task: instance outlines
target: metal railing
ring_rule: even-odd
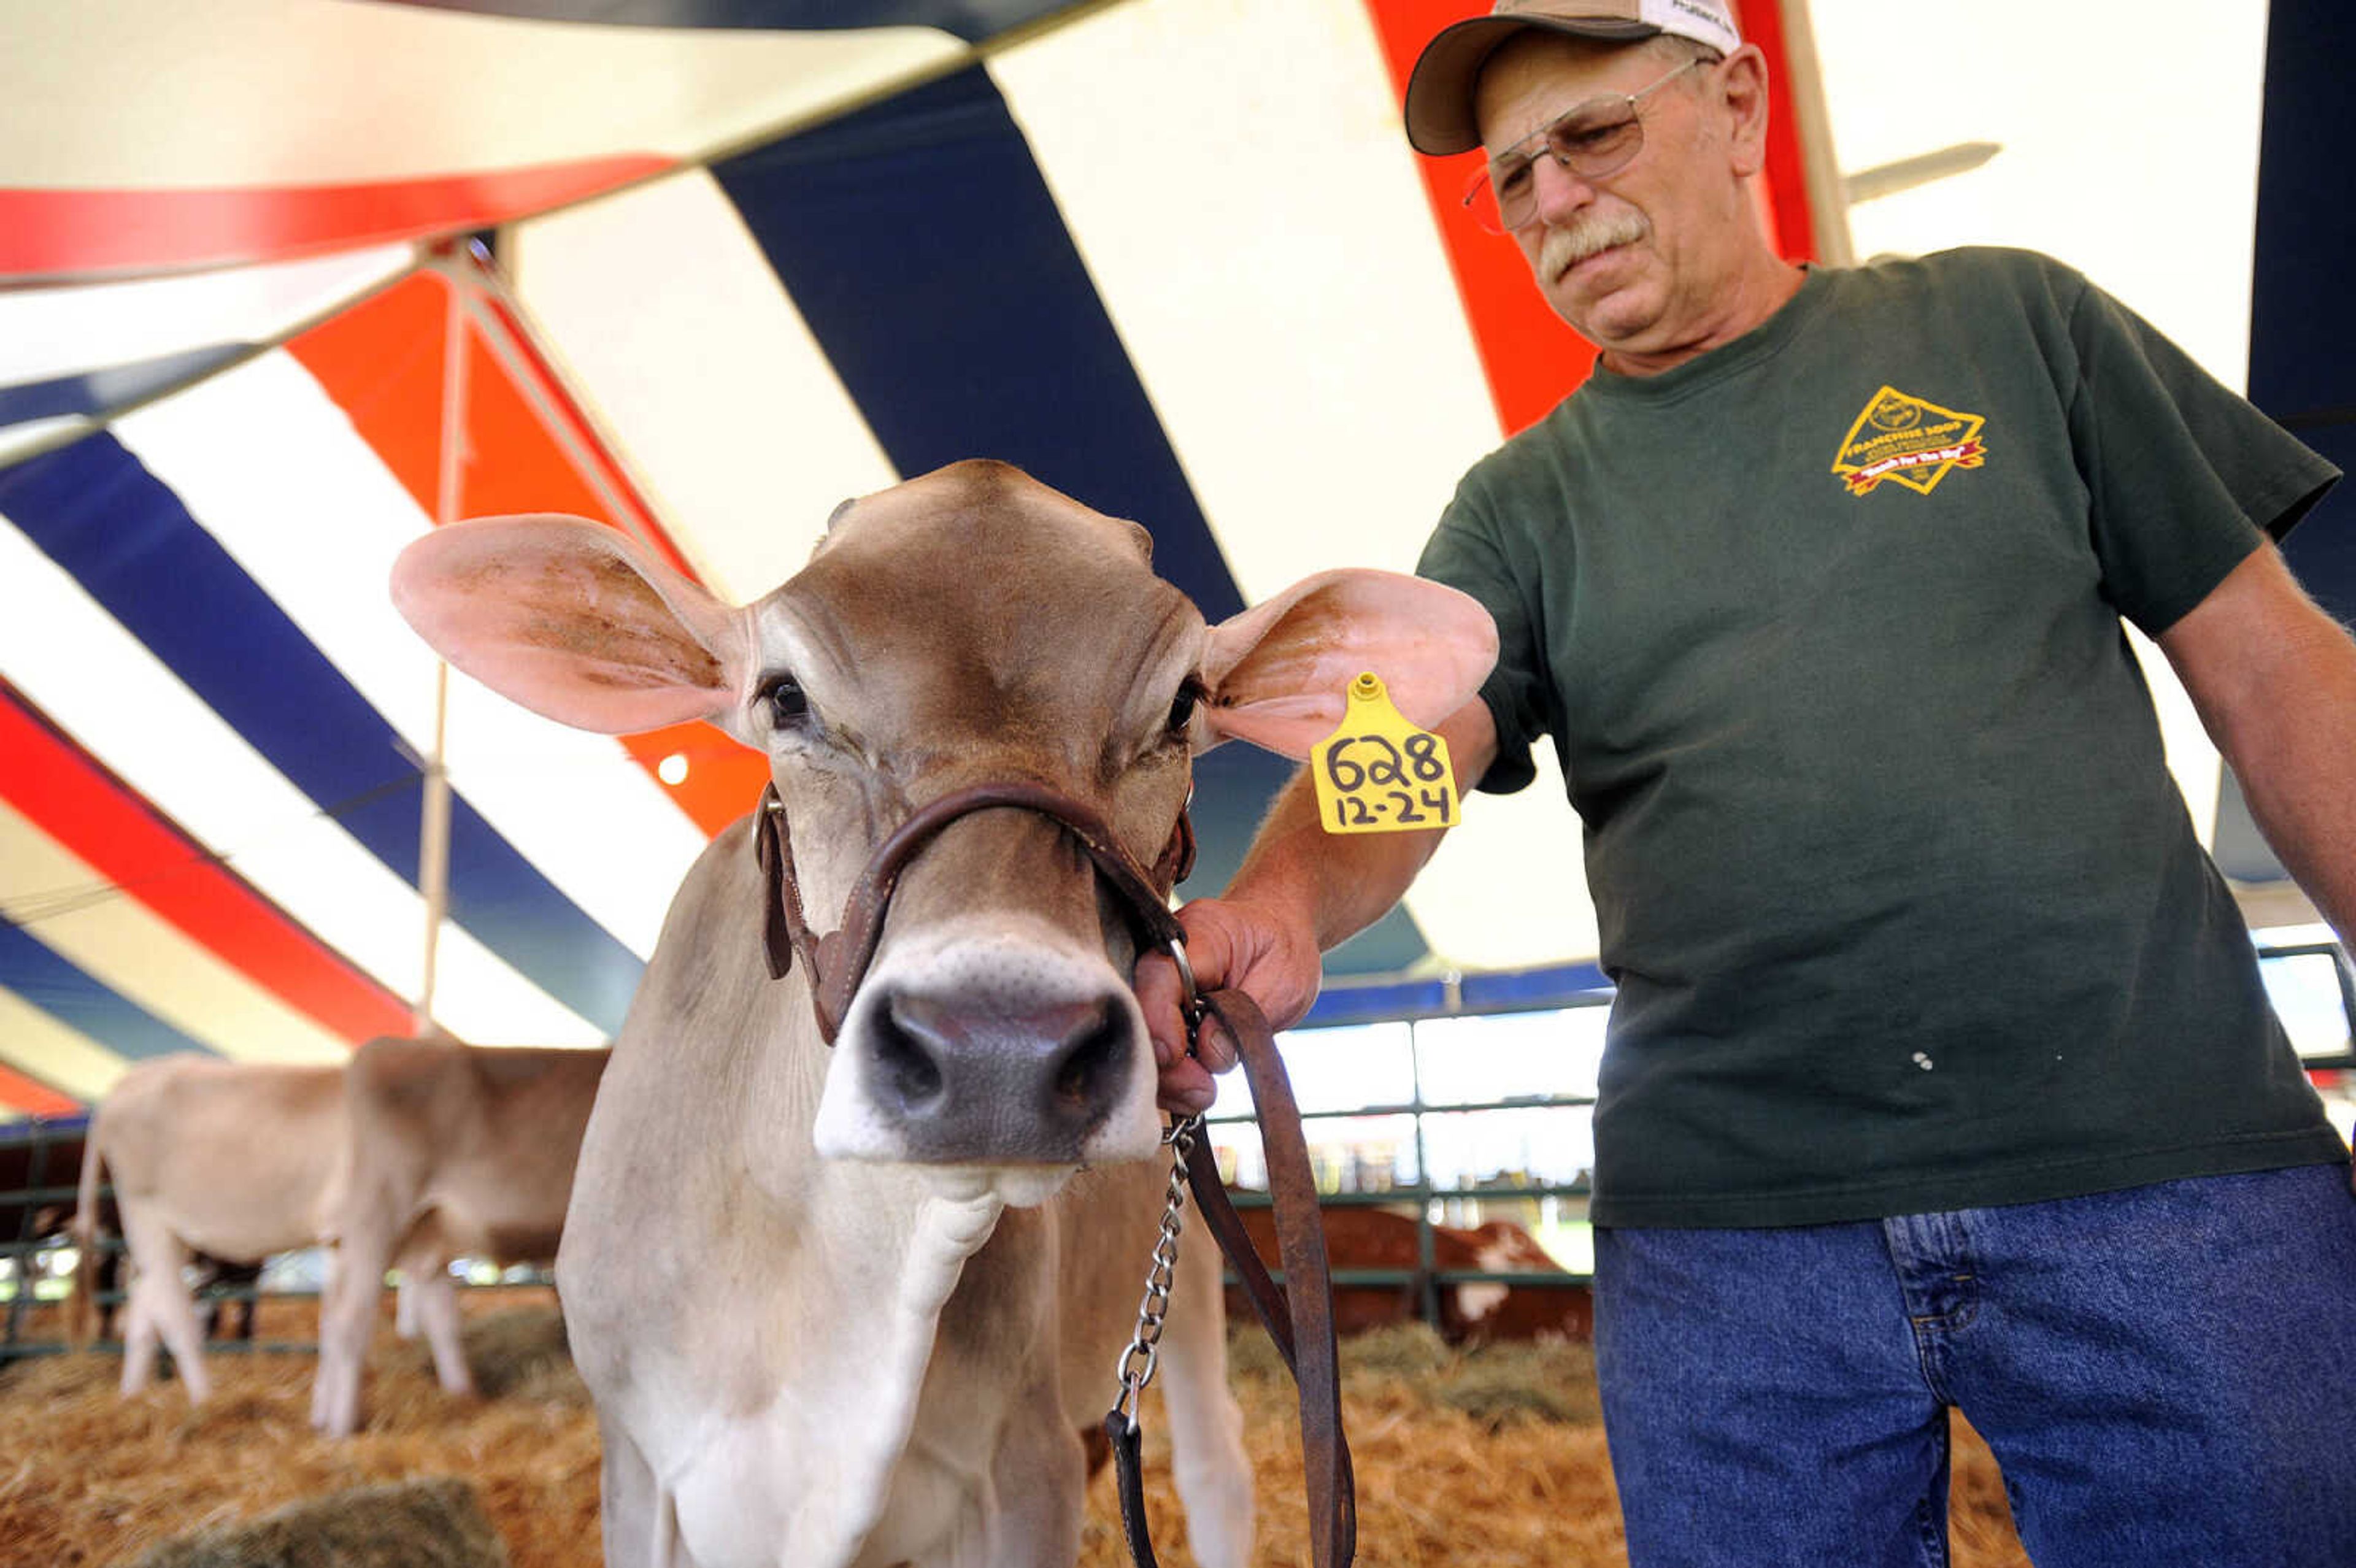
[[[1514,1095],[1472,1103],[1428,1100],[1423,1093],[1419,1022],[1475,1014],[1558,1010],[1609,1004],[1610,995],[1588,988],[1554,998],[1554,1008],[1466,1005],[1467,996],[1451,984],[1436,989],[1432,1002],[1405,1001],[1392,1019],[1408,1025],[1413,1091],[1409,1097],[1304,1113],[1304,1124],[1387,1117],[1408,1117],[1414,1127],[1414,1180],[1389,1188],[1325,1192],[1320,1202],[1335,1208],[1414,1206],[1419,1267],[1408,1269],[1338,1269],[1333,1275],[1335,1285],[1416,1288],[1422,1320],[1440,1324],[1440,1290],[1462,1284],[1492,1284],[1544,1288],[1584,1287],[1592,1275],[1438,1268],[1432,1209],[1447,1202],[1496,1203],[1568,1200],[1583,1204],[1592,1192],[1589,1181],[1434,1185],[1424,1122],[1433,1116],[1538,1111],[1573,1114],[1592,1109],[1594,1097],[1584,1094]],[[13,1192],[0,1186],[0,1212],[16,1204],[16,1222],[0,1240],[0,1260],[9,1264],[0,1362],[64,1349],[63,1341],[28,1341],[23,1333],[37,1261],[63,1243],[58,1236],[37,1234],[43,1210],[71,1211],[77,1198],[78,1161],[56,1158],[60,1146],[80,1147],[88,1118],[77,1116],[27,1122],[0,1131],[0,1150],[26,1149],[24,1184]],[[2260,945],[2261,962],[2325,956],[2331,959],[2350,1040],[2356,1042],[2356,971],[2338,943]],[[240,1287],[209,1293],[206,1303],[316,1298],[316,1290]],[[209,1341],[208,1352],[313,1351],[313,1341]],[[2356,1043],[2346,1051],[2301,1057],[2303,1068],[2320,1072],[2356,1071]],[[1215,1127],[1256,1126],[1256,1117],[1245,1113],[1207,1118]],[[1240,1188],[1234,1194],[1238,1208],[1266,1207],[1266,1192]],[[547,1283],[543,1269],[500,1283]],[[123,1293],[111,1290],[96,1296],[101,1304],[119,1304]],[[121,1240],[107,1236],[98,1244],[119,1252]]]
[[[1321,1208],[1356,1208],[1413,1205],[1418,1264],[1413,1269],[1339,1267],[1331,1271],[1332,1284],[1414,1289],[1418,1319],[1437,1329],[1444,1323],[1440,1292],[1460,1285],[1494,1284],[1546,1289],[1589,1288],[1593,1276],[1588,1271],[1500,1271],[1439,1267],[1433,1208],[1448,1202],[1498,1203],[1570,1199],[1583,1203],[1592,1191],[1589,1180],[1440,1186],[1433,1183],[1425,1118],[1504,1112],[1590,1112],[1596,1102],[1592,1094],[1522,1094],[1473,1102],[1429,1100],[1423,1090],[1422,1049],[1415,1026],[1426,1019],[1608,1006],[1610,994],[1586,988],[1562,998],[1558,1008],[1468,1008],[1460,986],[1443,982],[1434,1005],[1414,1008],[1416,1015],[1391,1020],[1407,1024],[1411,1093],[1406,1101],[1374,1101],[1347,1108],[1326,1107],[1301,1113],[1305,1134],[1319,1122],[1404,1117],[1412,1125],[1414,1181],[1386,1188],[1320,1192]],[[1267,1208],[1270,1200],[1263,1190],[1238,1189],[1232,1195],[1237,1208]],[[1257,1126],[1256,1115],[1240,1114],[1205,1117],[1209,1126]]]

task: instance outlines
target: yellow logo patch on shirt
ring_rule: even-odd
[[[1927,496],[1953,469],[1981,467],[1986,447],[1978,436],[1986,421],[1981,416],[1944,408],[1883,385],[1847,432],[1831,470],[1845,480],[1850,495],[1866,496],[1887,479]]]

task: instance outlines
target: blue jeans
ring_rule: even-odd
[[[1634,1568],[1941,1568],[1947,1561],[1947,1406],[1959,1407],[1997,1455],[2021,1540],[2040,1568],[2344,1568],[2356,1563],[2356,1206],[2346,1167],[2322,1166],[2161,1184],[2082,1199],[1785,1230],[1598,1230],[1595,1343],[1607,1434]]]

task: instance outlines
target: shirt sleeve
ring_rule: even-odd
[[[2073,273],[2080,293],[2070,310],[2070,333],[2079,372],[2067,417],[2081,474],[2088,490],[2094,545],[2111,603],[2143,631],[2156,636],[2201,601],[2269,535],[2282,538],[2340,476],[2340,471],[2208,373],[2143,318]]]
[[[1468,496],[1469,477],[1442,516],[1418,560],[1417,574],[1461,591],[1483,604],[1497,624],[1499,657],[1478,694],[1490,710],[1496,733],[1497,755],[1476,786],[1487,794],[1512,794],[1526,786],[1537,776],[1530,749],[1546,729],[1547,671],[1530,605],[1528,584],[1519,581],[1494,532],[1483,525],[1479,506]]]

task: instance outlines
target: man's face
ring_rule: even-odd
[[[1711,120],[1713,68],[1698,65],[1640,101],[1643,145],[1629,164],[1604,176],[1582,179],[1540,151],[1530,168],[1537,191],[1537,210],[1514,235],[1548,303],[1583,336],[1608,351],[1658,352],[1706,330],[1709,304],[1738,251],[1742,187],[1730,168],[1725,129]],[[1498,51],[1479,80],[1475,105],[1486,148],[1494,158],[1590,99],[1637,92],[1677,63],[1676,56],[1653,48],[1593,46],[1533,29]]]

